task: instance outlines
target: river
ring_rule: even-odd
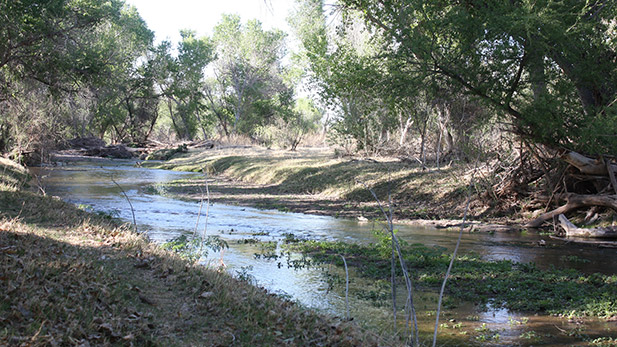
[[[207,229],[205,223],[205,206],[197,230],[222,237],[230,246],[222,252],[210,252],[209,259],[210,266],[224,265],[228,272],[251,279],[258,285],[297,301],[302,305],[341,317],[345,315],[345,284],[332,278],[340,278],[342,269],[327,267],[292,267],[286,258],[300,259],[299,255],[274,258],[256,256],[260,246],[245,240],[271,241],[280,252],[280,242],[291,233],[297,238],[321,239],[363,243],[374,242],[373,230],[380,225],[332,217],[283,212],[220,204],[214,201],[209,210]],[[127,194],[133,206],[139,232],[145,232],[153,242],[163,243],[180,235],[193,232],[199,212],[199,202],[185,201],[149,193],[148,187],[154,184],[192,177],[196,174],[135,167],[133,161],[82,161],[59,166],[34,169],[47,193],[88,209],[107,213],[132,222],[132,213],[123,191]],[[439,342],[447,344],[516,345],[544,344],[557,346],[584,343],[593,337],[608,336],[617,337],[617,323],[594,320],[585,321],[584,325],[553,317],[496,309],[481,310],[473,305],[464,303],[442,313]],[[490,260],[506,259],[518,262],[534,262],[540,267],[571,267],[587,272],[617,273],[617,268],[612,264],[617,252],[613,249],[601,249],[585,246],[560,244],[556,247],[539,247],[540,239],[552,244],[558,242],[536,234],[515,232],[497,233],[464,233],[460,253],[475,252]],[[358,323],[376,330],[380,334],[387,334],[391,315],[389,307],[356,296],[350,296],[350,313]],[[398,224],[399,237],[410,242],[453,249],[458,232]],[[436,292],[417,293],[416,304],[421,331],[429,332],[434,324],[434,311],[436,307]],[[354,275],[351,268],[350,292],[384,291],[368,281]],[[586,259],[583,263],[575,259]]]

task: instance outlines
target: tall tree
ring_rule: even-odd
[[[328,32],[326,25],[326,18],[322,1],[307,0],[298,2],[290,21],[302,43],[304,57],[310,69],[309,80],[315,86],[321,98],[337,115],[333,120],[332,128],[335,141],[344,141],[351,137],[360,149],[370,153],[378,151],[382,144],[389,138],[389,134],[398,124],[390,88],[384,88],[392,77],[388,60],[374,59],[379,53],[381,36],[371,36],[358,14],[351,13],[338,19],[339,23],[335,31]]]
[[[105,62],[91,55],[83,40],[83,34],[90,31],[101,23],[118,18],[124,3],[118,0],[107,1],[97,0],[72,1],[64,0],[50,1],[32,0],[1,0],[0,5],[0,16],[3,24],[0,28],[0,68],[3,73],[11,72],[20,76],[32,78],[40,82],[57,87],[71,88],[71,83],[82,76],[93,76]],[[86,49],[80,57],[76,56],[80,49]]]
[[[203,90],[205,69],[214,57],[213,42],[207,37],[197,37],[195,31],[183,30],[181,34],[182,39],[178,48],[178,53],[176,57],[171,56],[171,46],[168,42],[164,42],[156,49],[160,60],[157,64],[164,67],[160,70],[164,73],[158,77],[158,83],[165,97],[169,113],[176,133],[180,139],[193,139],[200,126],[204,123],[205,105],[205,97]]]
[[[221,123],[226,131],[239,132],[250,134],[257,126],[266,122],[277,113],[277,107],[285,105],[292,107],[289,96],[292,90],[283,81],[284,70],[281,63],[285,50],[284,40],[286,35],[280,30],[263,30],[261,23],[256,20],[250,20],[246,24],[242,24],[240,17],[235,15],[224,15],[221,21],[215,28],[213,37],[216,47],[217,59],[214,65],[215,77],[207,87],[211,108],[216,111]]]
[[[124,7],[117,20],[90,31],[86,47],[96,55],[108,62],[88,84],[95,100],[94,111],[89,130],[102,137],[110,130],[113,138],[120,141],[130,141],[139,142],[145,140],[150,131],[152,124],[157,119],[158,98],[154,90],[153,79],[149,71],[149,64],[148,53],[152,45],[153,35],[139,15],[134,7]]]
[[[82,1],[57,0],[53,1],[19,0],[15,1],[0,1],[0,15],[3,19],[3,24],[0,28],[0,121],[1,150],[8,150],[19,136],[30,138],[29,145],[36,149],[47,147],[48,143],[41,143],[55,137],[55,129],[73,128],[75,133],[85,133],[93,130],[94,110],[107,100],[113,100],[110,94],[117,95],[123,89],[118,86],[129,88],[130,76],[135,70],[137,59],[145,54],[153,36],[134,8],[125,6],[123,1],[86,0]],[[45,124],[46,126],[24,127],[24,115],[30,124]],[[105,113],[104,118],[113,118],[111,113]]]

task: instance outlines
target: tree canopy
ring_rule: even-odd
[[[617,143],[616,105],[617,95],[617,37],[615,29],[617,5],[610,1],[458,1],[454,2],[343,0],[344,11],[358,11],[372,27],[374,35],[385,35],[382,58],[400,62],[411,73],[442,79],[465,88],[468,93],[481,99],[498,112],[512,117],[515,130],[519,135],[541,143],[594,153],[610,151]]]

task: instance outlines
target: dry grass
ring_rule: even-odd
[[[12,161],[5,158],[0,157],[0,189],[14,191],[24,186],[28,179],[28,173],[26,169],[18,164]]]
[[[202,346],[253,345],[375,345],[375,339],[349,324],[321,316],[223,273],[192,264],[150,243],[141,235],[133,233],[127,225],[119,225],[115,220],[89,214],[59,200],[22,191],[2,189],[0,195],[0,345],[198,345]]]

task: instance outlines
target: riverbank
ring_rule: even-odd
[[[146,345],[375,345],[377,340],[372,335],[362,332],[350,323],[319,315],[214,269],[197,266],[149,242],[144,236],[132,232],[129,225],[121,224],[107,215],[88,213],[52,197],[39,195],[26,190],[27,171],[11,162],[1,159],[0,164],[0,260],[0,345],[104,345],[111,344]]]
[[[193,150],[165,162],[142,162],[148,167],[183,171],[206,172],[211,201],[244,206],[349,218],[383,220],[383,215],[369,189],[373,190],[387,209],[388,195],[392,201],[394,218],[397,223],[409,223],[444,228],[457,228],[464,213],[469,183],[474,175],[477,183],[483,172],[467,165],[445,166],[437,170],[424,170],[418,165],[410,165],[395,158],[363,159],[338,158],[328,149],[300,149],[295,152],[249,147],[237,147],[205,150]],[[519,213],[509,213],[483,202],[473,190],[469,216],[471,228],[478,231],[507,231],[521,229],[522,217]],[[205,177],[172,182],[152,187],[157,193],[198,201],[206,196]]]

